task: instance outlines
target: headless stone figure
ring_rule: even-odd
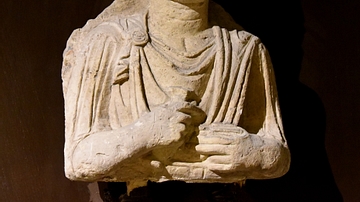
[[[207,0],[169,0],[123,1],[117,0],[95,19],[90,21],[82,28],[74,31],[69,40],[65,51],[62,73],[65,102],[66,131],[65,156],[65,173],[70,180],[90,181],[127,182],[128,192],[137,187],[146,186],[147,182],[180,181],[195,183],[242,183],[247,179],[266,179],[279,177],[285,174],[289,168],[290,156],[283,132],[274,77],[270,59],[266,50],[258,38],[244,31],[216,4]],[[213,19],[214,14],[219,20]]]

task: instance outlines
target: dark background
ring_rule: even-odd
[[[359,122],[360,100],[359,58],[360,54],[360,3],[355,0],[330,0],[276,1],[254,0],[249,2],[242,0],[233,1],[225,0],[220,2],[246,30],[260,37],[268,49],[273,60],[277,81],[285,131],[292,154],[292,165],[289,173],[280,179],[264,181],[248,181],[244,189],[254,201],[341,201],[340,191],[345,202],[360,201],[360,153],[358,149],[360,145],[360,126]],[[112,0],[40,0],[36,1],[2,0],[0,4],[0,174],[0,201],[20,202],[25,201],[90,201],[97,201],[97,185],[78,182],[71,182],[64,177],[63,170],[64,117],[60,72],[62,60],[62,55],[67,39],[75,28],[82,27],[88,19],[96,17]]]

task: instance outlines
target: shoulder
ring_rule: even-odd
[[[145,22],[145,18],[144,14],[136,14],[138,15],[126,16],[113,16],[109,18],[103,19],[99,17],[95,19],[88,21],[85,26],[79,29],[74,30],[68,40],[67,46],[72,46],[73,48],[76,44],[83,43],[92,43],[88,40],[101,40],[105,38],[111,38],[117,42],[128,41],[132,41],[136,44],[140,44],[148,41],[147,32],[147,28]]]
[[[243,30],[240,31],[236,30],[232,30],[234,31],[229,31],[230,36],[233,43],[237,43],[251,45],[255,45],[257,46],[262,44],[261,40],[256,36],[248,32]]]
[[[267,54],[267,50],[266,48],[260,39],[256,36],[248,32],[241,30],[243,31],[241,31],[234,30],[229,32],[230,38],[231,44],[232,42],[232,47],[235,53],[236,52],[241,53],[245,51],[251,53],[249,52],[260,54]]]
[[[88,50],[95,50],[96,48],[100,48],[101,44],[105,45],[106,41],[113,41],[116,43],[120,43],[122,40],[123,31],[120,27],[119,24],[113,21],[102,22],[100,23],[95,20],[89,20],[84,27],[74,30],[67,41],[66,47],[63,53],[63,58],[62,77],[65,81],[67,77],[68,78],[73,68],[79,64],[82,64],[81,60],[85,60],[86,55],[88,55],[90,51]],[[97,52],[101,53],[101,51],[97,51]]]

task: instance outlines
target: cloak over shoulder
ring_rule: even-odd
[[[154,107],[172,99],[171,91],[168,90],[168,81],[159,79],[157,67],[151,64],[152,57],[159,57],[169,64],[168,72],[181,80],[201,80],[201,87],[195,85],[194,89],[188,89],[196,94],[198,106],[208,115],[203,125],[218,123],[230,124],[244,129],[248,132],[263,137],[277,140],[286,145],[286,141],[284,137],[277,97],[274,77],[270,60],[267,52],[258,38],[244,31],[232,31],[216,26],[212,27],[214,38],[209,44],[198,52],[193,54],[174,54],[166,46],[147,33],[145,14],[129,18],[114,18],[110,21],[93,26],[91,29],[77,30],[71,36],[64,54],[63,73],[63,83],[65,102],[65,122],[66,126],[65,159],[69,159],[79,143],[89,135],[94,135],[98,132],[109,131],[123,127],[135,121]],[[66,161],[65,166],[67,170],[73,169],[71,161]],[[187,70],[183,72],[184,66],[188,65]],[[187,61],[181,64],[177,61]],[[176,88],[182,86],[170,86]],[[195,88],[200,88],[206,90],[199,90]]]

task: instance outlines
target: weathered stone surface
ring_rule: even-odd
[[[247,179],[263,179],[279,177],[287,172],[289,166],[290,156],[283,133],[275,83],[270,60],[266,50],[258,38],[242,30],[221,7],[207,0],[155,0],[143,1],[117,0],[95,19],[90,21],[82,28],[74,31],[69,40],[64,55],[62,76],[65,101],[66,130],[65,155],[65,172],[69,179],[87,181],[127,181],[129,189],[145,185],[148,180],[159,182],[169,180],[182,180],[188,182],[241,182]]]

